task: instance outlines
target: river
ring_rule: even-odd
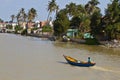
[[[30,37],[23,36],[11,34],[7,34],[1,33],[0,36],[0,80],[120,80],[120,50],[118,49],[112,49],[106,48],[99,46],[93,46],[78,44],[74,43],[70,43],[54,42],[45,39]],[[83,60],[87,60],[87,57],[90,56],[92,61],[96,62],[96,65],[92,67],[78,67],[72,66],[66,63],[66,61],[63,56],[63,54],[68,55],[77,59]]]

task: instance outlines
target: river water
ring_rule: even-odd
[[[52,42],[46,39],[35,38],[31,37],[27,37],[18,35],[10,34],[5,34],[1,33],[0,36],[0,80],[120,80],[120,50],[118,49],[110,49],[99,46],[94,46],[84,45],[73,43],[72,43]],[[63,57],[63,54],[68,55],[77,59],[83,60],[87,60],[87,57],[90,56],[92,61],[96,62],[96,65],[92,67],[77,67],[69,65]]]

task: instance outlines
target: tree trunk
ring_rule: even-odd
[[[48,21],[50,14],[50,10],[48,14],[47,21]]]

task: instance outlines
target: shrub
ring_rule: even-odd
[[[86,38],[88,39],[84,39],[86,40],[86,44],[91,45],[99,45],[100,44],[98,40],[95,38]]]
[[[24,29],[21,33],[21,35],[27,35],[27,29]]]
[[[45,32],[52,32],[52,28],[49,26],[43,26],[42,31]]]

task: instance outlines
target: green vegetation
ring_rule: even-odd
[[[18,25],[16,26],[15,27],[15,32],[16,34],[21,32],[19,31],[22,31],[24,29]]]
[[[25,30],[22,30],[21,35],[27,35],[27,29],[23,29]]]
[[[33,21],[31,20],[34,20],[37,15],[37,13],[35,9],[33,8],[31,8],[28,13],[28,21],[31,22]]]
[[[88,39],[84,39],[86,40],[85,44],[90,45],[96,45],[100,44],[98,40],[94,38],[86,38]]]
[[[120,38],[120,2],[119,0],[115,0],[111,1],[111,4],[108,4],[108,6],[106,10],[105,10],[106,12],[104,16],[101,14],[101,10],[100,9],[97,5],[101,3],[97,0],[90,0],[87,4],[83,5],[81,4],[75,5],[77,4],[72,2],[68,4],[67,4],[65,8],[60,10],[59,11],[54,22],[54,33],[56,36],[60,36],[61,34],[65,33],[67,29],[71,28],[76,29],[80,30],[79,31],[80,36],[82,35],[80,34],[85,34],[86,32],[90,32],[95,37],[99,35],[101,35],[103,37],[107,37],[106,41],[107,40],[117,39]]]
[[[54,35],[59,37],[66,32],[69,27],[69,25],[70,23],[68,18],[66,14],[65,16],[66,12],[65,11],[67,10],[62,10],[60,11],[59,12],[56,17],[56,20],[54,22]]]
[[[118,37],[119,34],[120,36],[120,1],[118,0],[113,0],[111,4],[108,4],[108,8],[106,10],[106,15],[105,15],[103,20],[105,24],[105,31],[106,35],[110,38],[108,39],[115,39],[113,38],[117,39]]]
[[[43,26],[42,31],[43,32],[52,32],[52,28],[49,26]]]
[[[7,30],[8,29],[12,29],[13,26],[11,25],[6,25]]]
[[[0,22],[5,22],[1,19],[0,17]]]
[[[49,12],[47,19],[48,22],[50,15],[52,12],[56,12],[57,15],[57,13],[59,8],[55,1],[57,0],[52,0],[48,2],[48,8],[47,9]]]
[[[21,25],[22,23],[27,21],[28,22],[32,22],[35,18],[37,15],[37,11],[33,8],[31,8],[28,12],[28,13],[27,15],[24,8],[21,8],[17,15],[15,16],[16,15],[11,15],[11,19],[13,19],[10,21],[14,22],[13,21],[16,17],[18,25],[22,26]]]
[[[42,32],[49,32],[53,31],[55,36],[60,37],[64,34],[66,34],[68,29],[78,29],[77,36],[73,38],[79,38],[83,39],[83,35],[86,33],[91,33],[89,34],[93,35],[94,39],[87,39],[87,44],[91,43],[95,44],[92,42],[98,43],[98,38],[100,41],[100,38],[107,40],[118,39],[120,39],[120,1],[118,0],[111,0],[111,4],[110,2],[105,10],[105,15],[102,15],[101,12],[100,8],[97,5],[101,3],[97,0],[93,0],[87,1],[89,2],[84,5],[80,4],[77,4],[72,2],[68,4],[66,4],[65,8],[61,9],[59,9],[59,7],[56,2],[56,0],[52,0],[48,2],[47,11],[49,12],[48,14],[47,21],[50,21],[50,16],[53,12],[57,13],[55,14],[55,18],[53,21],[53,28],[52,28],[48,26],[44,26],[42,30],[44,31]],[[11,22],[13,22],[16,17],[19,26],[16,26],[15,29],[15,33],[19,33],[17,32],[21,31],[26,34],[26,30],[22,30],[23,28],[24,27],[20,25],[24,22],[28,23],[31,22],[31,25],[37,15],[37,11],[33,8],[30,9],[26,15],[26,13],[24,9],[25,8],[21,8],[17,15],[11,15]],[[39,28],[34,28],[31,30],[36,30]],[[1,22],[4,20],[0,19],[0,23]],[[12,28],[9,26],[8,24],[8,28]],[[99,37],[100,36],[102,37]]]

